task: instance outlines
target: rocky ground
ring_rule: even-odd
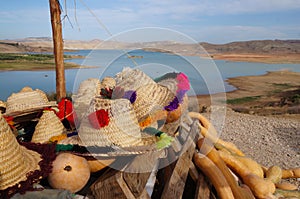
[[[233,111],[227,110],[224,127],[220,137],[226,140],[235,143],[245,154],[254,159],[261,164],[268,167],[274,165],[278,165],[283,168],[300,167],[300,121],[296,118],[291,118],[267,116],[261,116],[238,113]]]
[[[255,160],[262,165],[269,167],[275,165],[277,165],[284,169],[299,167],[300,165],[300,124],[299,115],[263,116],[253,115],[235,112],[231,109],[227,109],[223,128],[220,137],[225,140],[236,144],[238,148],[242,150],[246,155]],[[300,179],[293,179],[289,181],[298,186],[300,190]],[[203,113],[206,117],[210,118],[210,113]],[[212,124],[219,121],[211,120]]]

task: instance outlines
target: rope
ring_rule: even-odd
[[[83,0],[80,0],[81,2],[86,8],[95,18],[99,25],[104,29],[107,34],[111,37],[113,36],[111,32],[109,30],[104,24],[91,9],[87,6]],[[133,59],[128,52],[123,49],[122,50],[126,55],[135,65],[136,66],[138,66],[137,62],[134,60]],[[113,41],[117,42],[117,40],[113,39]]]
[[[78,23],[77,17],[76,8],[77,7],[76,4],[76,0],[74,0],[74,15],[75,21],[79,31],[80,31],[80,27]]]

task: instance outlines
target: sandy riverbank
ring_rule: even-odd
[[[295,114],[300,116],[300,73],[288,71],[278,71],[274,72],[268,72],[267,74],[259,76],[246,76],[230,78],[226,81],[238,89],[231,92],[226,93],[226,103],[223,104],[227,106],[238,112],[262,115],[272,115],[291,114]],[[211,104],[211,97],[215,97],[217,95],[201,95],[197,97],[200,105],[200,110],[203,107],[209,107]]]
[[[229,61],[248,62],[254,62],[265,63],[269,63],[274,64],[272,63],[281,64],[279,63],[295,64],[300,63],[300,55],[299,53],[289,54],[253,54],[245,53],[241,54],[235,53],[231,53],[233,54],[213,54],[211,55],[214,60],[224,60]]]

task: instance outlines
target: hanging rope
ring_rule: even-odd
[[[118,41],[114,39],[112,34],[104,24],[92,10],[87,6],[83,0],[80,0],[81,2],[86,8],[95,18],[98,23],[105,31],[109,36],[113,38],[113,41],[117,42]],[[126,55],[135,65],[135,66],[139,66],[138,65],[136,62],[128,52],[123,49],[122,50]]]
[[[79,31],[80,31],[80,27],[78,23],[77,17],[76,8],[77,7],[76,4],[76,0],[74,0],[74,15],[75,21]]]
[[[67,19],[73,30],[73,26],[71,22],[67,13],[67,7],[66,0],[64,0],[64,9],[62,9],[62,6],[60,2],[59,1],[59,0],[58,1],[60,7],[60,11],[61,9],[64,13],[65,11],[65,14],[61,20],[62,21],[65,23],[65,19]]]

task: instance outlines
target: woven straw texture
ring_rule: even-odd
[[[26,86],[24,87],[19,91],[22,92],[30,92],[34,90],[30,87]]]
[[[40,154],[36,152],[29,150],[24,147],[19,145],[16,139],[6,121],[2,116],[0,112],[0,143],[1,141],[0,150],[0,190],[3,190],[16,184],[27,179],[26,174],[35,170],[41,170],[38,164],[41,160]]]
[[[134,109],[136,113],[137,119],[139,120],[144,117],[144,116],[149,114],[154,110],[161,109],[162,111],[165,106],[166,106],[174,99],[175,95],[172,93],[170,91],[167,87],[161,86],[155,83],[156,84],[148,84],[141,87],[136,90],[136,96],[137,94],[136,100],[133,104]]]
[[[100,93],[100,89],[101,85],[100,80],[96,78],[89,78],[89,79],[82,81],[79,86],[78,91],[78,96],[84,95],[85,96],[86,94],[95,95]]]
[[[0,100],[0,108],[3,107],[1,108],[6,108],[6,103]]]
[[[44,143],[48,142],[51,137],[61,135],[64,131],[65,129],[62,123],[53,111],[44,111],[37,125],[36,125],[34,133],[31,141],[37,143]]]
[[[158,84],[166,87],[174,94],[176,94],[177,88],[178,90],[177,84],[177,80],[173,78],[169,78],[162,80],[158,82]]]
[[[140,87],[149,84],[155,84],[155,82],[148,76],[143,72],[141,70],[128,68],[124,68],[124,70],[120,73],[117,74],[115,80],[116,78],[116,87],[120,87],[124,89],[124,91],[133,90],[133,91],[138,89]]]
[[[74,94],[72,97],[74,104],[74,108],[77,114],[78,120],[81,121],[90,105],[91,99],[100,94],[101,86],[100,80],[95,78],[91,78],[81,82],[77,94]]]
[[[116,84],[116,82],[114,78],[110,77],[104,77],[102,81],[101,82],[101,88],[108,88],[112,89],[115,88]]]
[[[8,96],[7,103],[6,114],[9,115],[18,115],[22,114],[41,109],[45,107],[53,106],[54,104],[49,102],[45,93],[39,89],[33,90],[28,87],[24,87],[19,93],[13,93],[9,98]]]
[[[87,117],[84,118],[80,126],[79,131],[79,136],[83,144],[89,146],[108,146],[115,145],[123,147],[137,145],[141,144],[141,135],[138,123],[132,106],[129,100],[125,99],[117,99],[115,100],[103,99],[99,97],[95,97],[92,101],[89,109],[88,114],[96,111],[101,109],[108,110],[109,116],[109,121],[108,125],[98,129],[93,128],[90,123]]]

